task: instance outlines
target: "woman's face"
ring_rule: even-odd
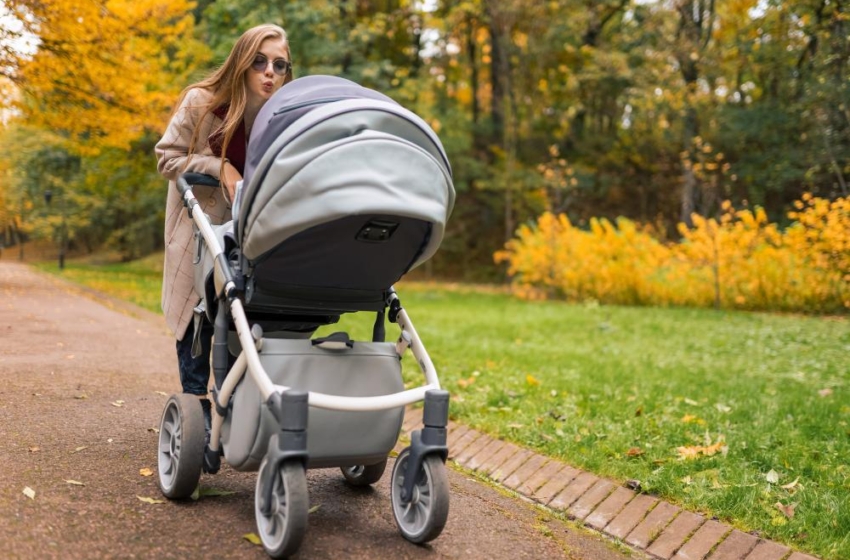
[[[270,37],[262,42],[252,64],[248,69],[245,77],[249,104],[262,104],[283,85],[290,63],[288,51],[285,40]]]

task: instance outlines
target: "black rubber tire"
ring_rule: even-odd
[[[163,495],[170,499],[182,499],[189,498],[197,487],[201,475],[205,442],[205,432],[203,411],[198,397],[186,394],[173,394],[166,403],[161,419],[158,443],[158,482]]]
[[[296,553],[300,546],[306,533],[309,509],[308,492],[304,465],[297,461],[289,461],[283,463],[275,479],[273,490],[274,507],[270,516],[265,516],[260,509],[261,481],[268,466],[268,459],[264,458],[259,469],[255,494],[255,514],[259,536],[268,555],[273,558],[284,558]]]
[[[359,465],[348,467],[341,467],[342,473],[348,483],[352,486],[359,487],[368,486],[377,483],[382,477],[387,465],[387,458],[382,461],[372,465]]]
[[[417,544],[426,543],[438,537],[446,524],[449,508],[449,484],[445,465],[439,457],[433,454],[426,456],[421,467],[416,475],[413,500],[404,505],[401,500],[401,493],[410,452],[407,448],[399,454],[393,469],[391,480],[391,494],[393,514],[399,530],[406,539]]]

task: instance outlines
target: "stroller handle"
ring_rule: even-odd
[[[180,175],[177,180],[176,185],[181,196],[181,197],[185,197],[186,192],[195,185],[199,185],[218,188],[220,185],[220,181],[211,175],[191,172],[187,172]]]

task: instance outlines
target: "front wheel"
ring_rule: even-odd
[[[402,501],[401,497],[411,450],[407,448],[400,453],[393,468],[391,480],[391,498],[394,517],[401,533],[408,540],[417,544],[428,542],[439,536],[446,523],[449,507],[449,485],[445,465],[438,456],[432,454],[425,457],[418,473],[412,473],[416,480],[411,498],[406,504]]]
[[[271,510],[268,516],[262,512],[261,505],[262,482],[270,465],[267,458],[263,458],[258,474],[255,497],[255,514],[259,535],[266,553],[273,558],[283,558],[294,554],[300,546],[306,532],[309,503],[305,469],[299,461],[284,462],[274,477]]]

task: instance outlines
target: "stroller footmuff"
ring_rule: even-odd
[[[438,138],[423,120],[382,95],[340,78],[316,76],[296,80],[275,93],[258,115],[249,147],[245,177],[234,202],[232,222],[214,227],[199,209],[191,189],[198,177],[183,176],[177,183],[197,231],[196,291],[202,296],[201,318],[215,325],[212,362],[215,380],[212,429],[207,446],[198,399],[174,394],[165,405],[159,439],[159,482],[164,495],[175,500],[191,496],[203,472],[216,473],[223,459],[233,470],[258,471],[255,501],[257,528],[267,554],[284,558],[298,550],[306,531],[308,502],[305,468],[340,468],[347,482],[358,487],[380,481],[399,435],[407,405],[424,401],[423,424],[395,461],[390,480],[391,508],[402,535],[412,542],[423,543],[438,537],[447,519],[449,498],[445,465],[449,397],[393,285],[410,270],[430,258],[439,246],[455,199],[450,167]],[[355,341],[342,331],[317,338],[316,329],[336,323],[346,313],[369,313],[375,318],[371,340]],[[409,349],[420,367],[425,383],[405,390],[400,359]],[[400,328],[397,342],[385,342],[387,320]]]

